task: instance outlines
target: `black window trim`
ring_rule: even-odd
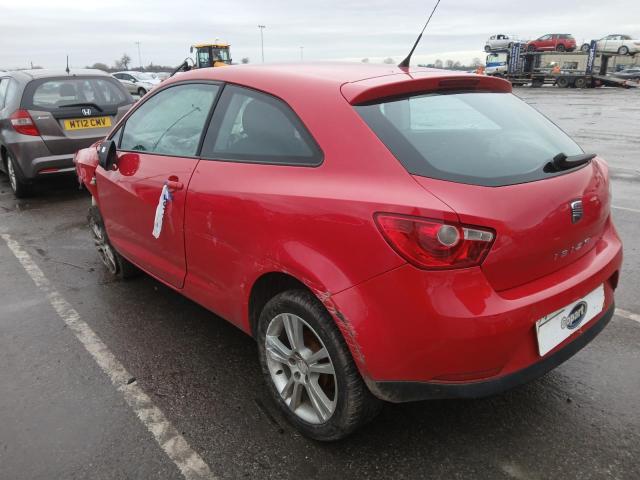
[[[108,135],[107,139],[112,141],[117,134],[116,147],[118,152],[127,153],[132,153],[175,158],[200,159],[200,155],[204,140],[207,134],[212,117],[225,85],[224,82],[212,80],[188,80],[169,84],[164,87],[153,90],[145,96],[144,100],[135,109],[131,109],[123,119],[121,123]],[[134,150],[124,150],[120,148],[121,143],[126,125],[132,115],[147,102],[157,95],[172,88],[191,84],[206,84],[220,86],[205,120],[203,131],[196,150],[196,154],[192,156],[167,154],[158,152],[153,152]]]
[[[202,156],[202,149],[207,141],[211,143],[215,142],[217,131],[213,130],[217,123],[221,123],[228,109],[229,105],[221,105],[220,109],[215,108],[202,143],[201,148],[199,152],[201,160],[234,163],[297,167],[308,168],[316,168],[320,166],[324,163],[324,152],[308,127],[288,102],[275,94],[241,84],[230,82],[225,82],[224,86],[234,87],[264,95],[281,102],[287,107],[287,118],[293,117],[293,125],[302,127],[301,135],[303,139],[317,156],[317,161],[313,163],[270,161],[263,156],[259,159],[237,158],[230,158]],[[224,92],[221,88],[220,94],[217,100],[219,100]],[[284,158],[280,156],[270,156],[277,158]]]

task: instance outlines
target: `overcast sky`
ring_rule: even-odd
[[[257,24],[264,24],[265,62],[300,61],[300,46],[304,46],[304,61],[370,58],[374,62],[390,56],[399,61],[407,53],[435,2],[410,0],[272,0],[0,0],[0,68],[25,68],[31,63],[45,67],[64,67],[65,57],[69,53],[71,66],[81,67],[98,62],[111,64],[125,52],[133,59],[133,66],[139,65],[136,41],[140,42],[143,63],[178,65],[187,56],[192,43],[218,38],[231,43],[234,62],[248,56],[253,64],[260,61],[260,36]],[[640,37],[640,0],[537,0],[530,2],[507,0],[443,0],[415,54],[415,63],[431,62],[438,58],[470,62],[473,57],[485,58],[482,49],[486,38],[493,33],[515,33],[527,38],[534,38],[547,33],[572,33],[579,42],[613,33],[626,33]]]

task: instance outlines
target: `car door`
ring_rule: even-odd
[[[234,302],[243,286],[259,267],[260,262],[275,252],[269,251],[269,231],[289,228],[277,214],[283,197],[311,174],[322,161],[322,152],[299,118],[285,102],[268,94],[237,86],[226,85],[218,103],[204,142],[200,161],[189,187],[188,198],[189,206],[185,220],[185,237],[187,244],[188,279],[184,289],[189,289],[190,297],[232,321],[239,318],[237,308],[241,308],[242,302]],[[297,242],[292,239],[291,247],[296,249]],[[291,204],[287,209],[295,210],[297,205]]]
[[[184,213],[187,187],[197,164],[202,135],[220,86],[212,83],[182,83],[159,91],[141,104],[111,138],[118,144],[116,168],[106,171],[98,167],[96,174],[99,205],[110,240],[121,254],[157,278],[176,288],[182,288],[186,271],[184,236]],[[169,193],[170,199],[162,197],[165,185]],[[160,207],[164,202],[164,212]]]
[[[619,36],[615,35],[611,35],[604,37],[602,47],[599,49],[604,52],[616,52],[618,48],[619,40]]]
[[[553,45],[553,40],[552,35],[548,34],[541,37],[536,41],[537,49],[540,50],[548,50],[554,48]]]

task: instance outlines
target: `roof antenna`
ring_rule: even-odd
[[[65,70],[68,75],[70,74],[69,61],[69,57],[67,54],[66,59],[66,68]]]
[[[415,50],[421,39],[424,32],[436,10],[441,0],[438,0],[422,30],[408,55],[397,67],[404,68],[409,68],[411,58]]]

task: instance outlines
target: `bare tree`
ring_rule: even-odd
[[[97,69],[107,72],[111,69],[104,63],[98,62],[97,62],[92,65],[86,68]]]
[[[128,54],[124,53],[120,59],[115,61],[115,65],[116,69],[128,70],[129,65],[131,61],[131,57]]]
[[[244,57],[241,59],[241,63],[244,64],[248,64],[250,61],[249,57]]]
[[[394,64],[395,62],[395,61],[392,57],[388,57],[383,60],[384,65],[385,64]]]
[[[476,57],[474,58],[473,58],[471,66],[475,68],[476,68],[483,65],[483,63],[480,58]]]
[[[461,67],[461,62],[459,61],[455,61],[452,68],[457,69]]]
[[[439,59],[437,59],[434,64],[435,68],[440,69],[444,68],[443,67],[443,61]]]
[[[369,63],[369,59],[370,58],[366,57],[362,59],[361,62],[364,63]]]
[[[454,65],[454,61],[450,59],[448,59],[445,61],[445,65],[446,69],[452,69]]]

